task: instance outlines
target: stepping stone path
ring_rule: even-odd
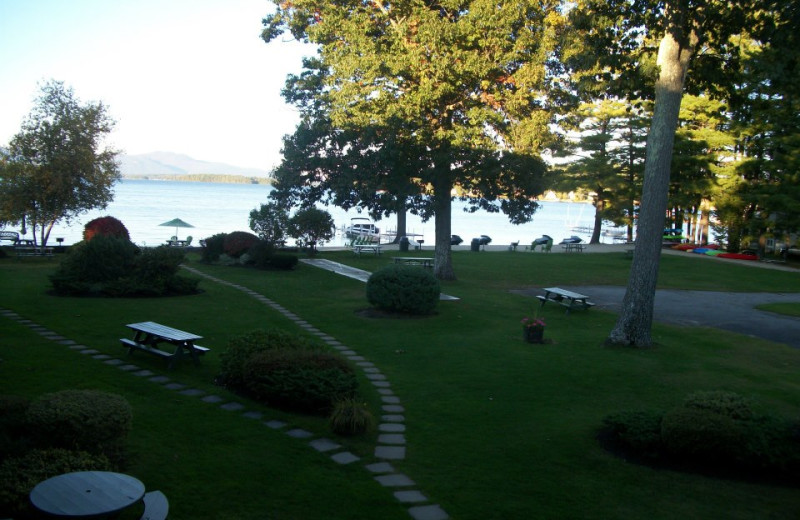
[[[446,520],[451,517],[437,504],[432,504],[410,477],[398,472],[389,461],[400,461],[406,458],[405,437],[406,429],[404,411],[401,401],[392,391],[390,383],[377,367],[353,350],[275,302],[248,288],[206,274],[190,267],[182,266],[193,273],[220,284],[232,287],[243,292],[280,313],[311,334],[316,336],[354,363],[375,386],[383,401],[378,440],[373,452],[374,460],[362,461],[360,457],[344,449],[340,444],[280,420],[264,419],[262,412],[247,410],[244,404],[217,396],[172,380],[167,375],[158,375],[151,371],[101,353],[62,336],[23,317],[11,310],[0,308],[0,316],[27,326],[44,338],[131,374],[185,396],[196,397],[203,402],[218,406],[222,410],[231,413],[241,413],[242,417],[260,421],[269,428],[280,431],[291,437],[308,443],[309,447],[329,457],[334,463],[346,465],[362,462],[380,485],[393,491],[393,496],[402,504],[408,506],[409,515],[415,520]]]

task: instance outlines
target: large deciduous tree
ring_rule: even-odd
[[[595,76],[601,84],[654,99],[654,111],[647,143],[647,152],[634,257],[620,315],[608,338],[608,343],[645,347],[651,345],[653,308],[667,204],[672,153],[681,102],[691,65],[694,69],[691,86],[700,85],[715,91],[730,79],[723,77],[728,60],[738,58],[731,50],[731,36],[744,30],[749,15],[767,16],[758,3],[745,0],[740,2],[677,0],[631,2],[610,0],[581,0],[573,11],[573,19],[582,32],[584,49],[575,53],[572,64],[590,72],[581,78],[585,86]]]
[[[106,106],[100,102],[82,104],[75,96],[73,90],[56,81],[49,81],[41,86],[41,92],[32,111],[23,123],[20,132],[12,138],[0,167],[0,221],[13,224],[22,223],[32,227],[35,241],[38,231],[40,245],[45,246],[55,222],[68,220],[93,208],[104,207],[113,197],[112,186],[119,176],[115,150],[103,147],[103,140],[113,129],[114,121],[109,117]]]
[[[555,2],[469,0],[425,2],[402,0],[390,3],[379,0],[369,2],[303,0],[277,3],[277,11],[265,20],[264,39],[268,41],[287,29],[296,37],[320,45],[320,59],[327,71],[321,87],[330,110],[328,114],[333,131],[369,129],[390,133],[407,150],[421,151],[426,165],[422,172],[414,172],[420,196],[429,197],[431,211],[435,215],[436,245],[434,273],[441,279],[455,279],[450,252],[451,204],[454,190],[473,201],[474,206],[493,211],[504,211],[519,223],[531,219],[537,204],[531,199],[542,191],[538,179],[545,169],[538,152],[550,141],[548,126],[550,115],[543,92],[550,79],[546,67],[552,59],[561,18]],[[392,170],[391,175],[409,176],[409,171]]]

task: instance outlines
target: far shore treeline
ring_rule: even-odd
[[[186,182],[203,182],[214,183],[237,184],[260,184],[267,185],[272,184],[272,179],[265,177],[253,177],[237,175],[209,174],[166,175],[142,175],[131,174],[123,176],[123,179],[144,180],[179,181]]]

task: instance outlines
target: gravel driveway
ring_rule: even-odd
[[[762,338],[800,348],[800,318],[790,317],[758,310],[753,307],[760,304],[782,302],[800,302],[800,293],[739,293],[683,290],[657,290],[655,300],[654,319],[661,322],[686,326],[701,326],[717,328]],[[571,286],[562,288],[590,296],[589,300],[599,308],[619,313],[625,289],[619,286]],[[542,295],[542,289],[512,291],[529,296]]]

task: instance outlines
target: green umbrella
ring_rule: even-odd
[[[175,218],[167,222],[161,224],[158,226],[173,227],[177,228],[176,229],[175,233],[176,239],[178,234],[178,228],[193,228],[194,226],[178,218]]]

